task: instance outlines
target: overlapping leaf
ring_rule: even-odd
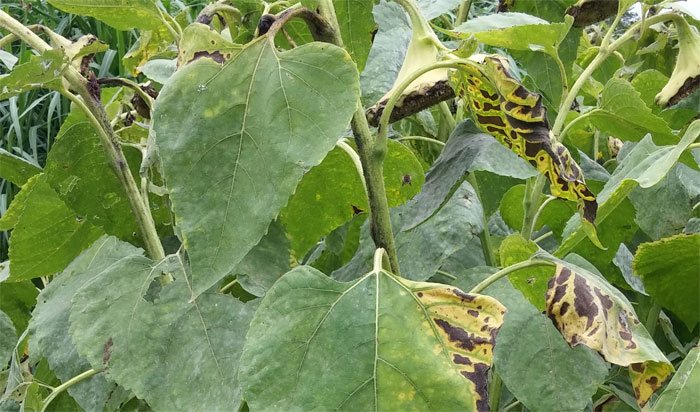
[[[38,166],[20,157],[14,155],[0,148],[0,178],[5,179],[19,186],[23,185],[31,177],[41,172],[41,168]]]
[[[652,410],[656,412],[677,412],[697,410],[700,409],[700,397],[697,396],[697,389],[700,385],[700,347],[695,346],[688,354],[667,387],[653,407]]]
[[[549,282],[546,300],[547,305],[546,312],[567,341],[573,346],[581,344],[596,350],[609,362],[623,366],[628,366],[638,404],[643,407],[652,395],[670,375],[674,368],[654,342],[638,319],[631,304],[624,295],[600,277],[573,265],[557,262],[555,275]]]
[[[155,0],[49,0],[50,4],[59,9],[68,13],[90,16],[102,21],[119,30],[126,30],[134,28],[151,30],[156,29],[164,25],[162,18]]]
[[[488,411],[487,374],[491,362],[494,341],[506,309],[494,299],[486,296],[467,294],[453,287],[437,284],[406,281],[381,270],[373,271],[350,283],[338,283],[312,268],[301,265],[285,275],[267,294],[252,322],[242,360],[241,376],[244,380],[246,399],[252,409],[282,410],[297,409],[390,410],[419,409]]]
[[[4,100],[8,98],[28,90],[41,87],[50,88],[61,88],[61,76],[65,67],[64,62],[64,54],[57,50],[50,50],[38,55],[31,56],[27,62],[16,66],[10,73],[0,76],[0,100]]]
[[[247,45],[238,55],[223,66],[208,59],[200,59],[179,70],[162,90],[154,117],[153,125],[176,220],[192,265],[194,294],[200,294],[228,273],[262,237],[267,227],[285,204],[304,173],[321,161],[347,126],[357,104],[358,88],[357,72],[349,57],[343,50],[328,44],[310,43],[285,52],[277,51],[270,38],[264,36]]]

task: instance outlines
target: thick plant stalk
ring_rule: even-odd
[[[164,251],[159,239],[151,213],[141,196],[137,185],[130,171],[117,136],[110,124],[101,102],[89,92],[86,79],[73,67],[69,65],[64,74],[64,78],[70,85],[71,89],[76,91],[78,96],[65,90],[62,91],[71,101],[83,109],[97,131],[110,164],[124,189],[143,238],[146,249],[150,257],[156,260],[161,260],[165,255]],[[51,46],[29,29],[0,9],[0,25],[38,51],[43,52],[50,50]]]
[[[385,249],[388,256],[392,272],[400,277],[400,271],[391,222],[383,174],[383,163],[387,150],[387,143],[385,139],[375,140],[372,136],[361,102],[358,97],[357,107],[354,115],[351,124],[357,147],[359,156],[363,166],[363,171],[367,188],[371,234],[376,247]],[[331,0],[319,0],[318,9],[320,13],[334,29],[333,44],[343,48],[343,44],[334,7]]]

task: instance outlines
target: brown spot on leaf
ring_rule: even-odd
[[[453,361],[455,364],[470,365],[472,364],[472,361],[467,357],[465,357],[459,354],[454,354],[453,357]]]
[[[475,391],[480,398],[476,400],[477,412],[485,412],[489,410],[488,393],[488,384],[487,380],[489,365],[482,363],[475,363],[473,372],[462,371],[461,374],[473,383],[475,387]]]
[[[113,341],[112,337],[108,337],[110,338],[105,342],[103,349],[103,357],[102,355],[103,364],[106,365],[108,364],[111,357],[111,354],[113,345]]]
[[[435,318],[434,321],[447,335],[450,342],[454,342],[457,347],[471,351],[478,345],[483,344],[491,344],[491,340],[470,334],[462,328],[453,325],[443,319]]]
[[[576,275],[574,278],[574,307],[576,312],[579,316],[587,318],[586,329],[590,328],[594,320],[598,313],[598,307],[594,304],[594,299],[589,286],[583,277]]]
[[[563,302],[560,308],[560,315],[563,316],[564,316],[567,311],[569,307],[570,306],[568,302]]]
[[[417,295],[420,299],[421,298],[423,297],[423,293],[422,292],[418,292]]]
[[[219,63],[223,64],[225,61],[225,59],[221,52],[217,51],[210,52],[204,51],[198,51],[193,54],[193,58],[192,59],[188,61],[188,63],[201,58],[210,58],[216,62]]]
[[[472,302],[475,298],[475,296],[466,293],[460,290],[461,289],[451,289],[454,294],[462,299],[462,301]]]
[[[630,365],[631,369],[638,373],[643,373],[645,369],[643,363],[634,363]]]
[[[479,316],[479,312],[476,310],[469,309],[468,311],[467,309],[467,313],[472,316],[476,318]]]

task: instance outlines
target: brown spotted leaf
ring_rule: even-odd
[[[488,296],[467,294],[454,287],[439,284],[414,282],[396,277],[384,271],[373,271],[353,282],[338,282],[310,267],[300,266],[287,273],[267,293],[251,324],[241,363],[246,399],[252,410],[436,410],[488,411],[487,373],[491,365],[495,337],[502,323],[505,309],[499,302]]]
[[[643,406],[673,371],[673,367],[655,343],[637,317],[630,303],[625,296],[599,276],[572,265],[565,266],[558,260],[554,277],[550,279],[546,299],[546,312],[567,341],[573,346],[581,344],[596,350],[609,362],[629,368],[636,398],[639,405]]]

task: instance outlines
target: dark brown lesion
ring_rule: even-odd
[[[477,345],[483,345],[485,344],[490,345],[494,344],[492,340],[471,334],[459,327],[451,324],[443,319],[433,318],[434,322],[446,333],[448,338],[457,348],[464,349],[468,351],[473,351]]]
[[[582,276],[574,275],[574,289],[573,291],[575,296],[574,301],[574,309],[579,316],[587,318],[586,329],[589,329],[598,315],[598,307],[595,303],[595,300],[590,287]]]
[[[474,363],[474,372],[464,371],[461,372],[462,375],[474,384],[475,390],[479,397],[476,401],[477,412],[485,412],[489,411],[488,390],[488,373],[490,366],[483,363]]]
[[[454,89],[450,86],[447,80],[442,80],[433,84],[425,85],[419,89],[402,96],[394,108],[389,119],[389,123],[393,123],[441,102],[455,97]],[[385,107],[389,99],[385,98],[370,108],[365,113],[369,124],[376,127],[379,123]]]

